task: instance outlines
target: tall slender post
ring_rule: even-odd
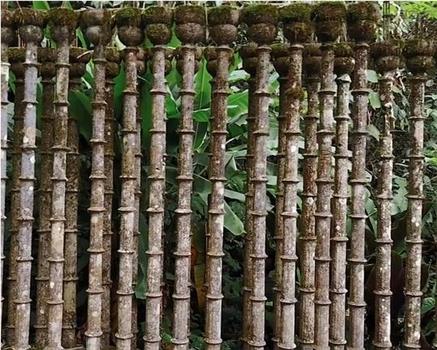
[[[39,203],[38,248],[37,273],[37,298],[36,302],[37,306],[36,321],[35,329],[36,335],[36,344],[41,347],[46,346],[47,336],[47,304],[49,288],[49,236],[51,231],[50,227],[52,191],[52,185],[50,177],[45,175],[52,173],[53,165],[53,142],[54,104],[54,78],[56,74],[56,53],[54,49],[46,48],[40,48],[38,51],[38,56],[41,63],[40,70],[42,79],[43,95],[43,114],[41,120],[42,124],[41,129],[40,160],[41,158],[40,169],[41,173],[39,193]]]
[[[434,64],[433,58],[434,47],[432,42],[422,39],[412,39],[406,43],[404,51],[408,70],[414,75],[410,78],[411,89],[410,102],[410,142],[409,163],[408,188],[407,232],[405,240],[407,248],[405,288],[405,324],[404,349],[418,349],[422,347],[420,342],[421,332],[421,299],[422,295],[421,288],[422,240],[421,236],[422,230],[422,215],[424,195],[423,190],[423,178],[424,156],[423,152],[424,136],[424,125],[425,115],[424,106],[426,73]]]
[[[144,38],[142,27],[142,21],[140,9],[127,7],[117,11],[116,18],[119,39],[125,44],[124,57],[126,77],[126,84],[124,92],[123,121],[122,133],[123,137],[122,172],[122,188],[120,208],[121,215],[120,230],[120,246],[119,250],[120,258],[119,266],[118,301],[118,330],[116,334],[116,346],[117,350],[131,349],[133,336],[132,323],[132,298],[134,293],[132,283],[134,268],[133,264],[135,224],[136,209],[134,205],[137,177],[135,162],[137,136],[136,111],[138,105],[137,76],[137,46],[143,42]]]
[[[70,113],[68,119],[67,146],[68,148],[66,173],[68,181],[66,189],[65,234],[65,242],[64,253],[65,257],[64,270],[64,285],[63,289],[64,297],[63,324],[62,345],[67,349],[77,348],[77,340],[76,335],[77,327],[76,320],[77,316],[76,312],[77,306],[77,289],[78,273],[77,269],[78,221],[78,211],[80,172],[79,133],[77,122]],[[70,49],[70,58],[71,66],[69,74],[70,79],[69,92],[81,89],[81,77],[85,74],[86,68],[86,64],[90,58],[85,49],[76,47]]]
[[[165,46],[171,38],[172,14],[168,8],[157,6],[146,8],[144,16],[146,27],[146,34],[154,45],[152,57],[152,63],[153,84],[151,92],[152,96],[152,119],[150,155],[150,173],[148,177],[149,182],[148,223],[149,230],[148,234],[147,267],[146,318],[146,329],[144,340],[146,349],[159,347],[160,337],[159,321],[156,329],[156,322],[160,320],[162,300],[161,281],[164,275],[163,256],[164,223],[165,203],[165,192],[166,186],[165,181],[166,129],[165,99],[167,92],[165,76],[166,56],[166,50]]]
[[[275,222],[275,239],[276,243],[275,266],[274,309],[275,316],[274,319],[274,334],[273,341],[276,350],[281,334],[281,305],[280,301],[282,296],[281,292],[282,280],[282,258],[281,260],[283,237],[283,220],[282,215],[284,204],[283,180],[284,176],[284,162],[286,139],[284,131],[285,127],[285,113],[288,103],[287,96],[288,82],[287,78],[288,74],[289,58],[289,46],[286,44],[274,44],[272,47],[272,59],[273,65],[279,76],[279,103],[278,126],[278,139],[277,162],[277,184],[276,199]]]
[[[345,43],[339,43],[334,48],[335,55],[334,68],[334,73],[336,74],[337,90],[337,105],[335,118],[336,124],[336,133],[335,142],[336,146],[335,161],[334,190],[332,204],[332,214],[331,255],[332,259],[331,268],[330,293],[331,304],[330,313],[330,337],[329,342],[332,349],[339,350],[343,350],[346,344],[345,332],[346,320],[346,271],[347,217],[348,183],[348,166],[349,162],[348,135],[350,118],[349,113],[350,83],[350,75],[354,68],[353,51],[349,45]]]
[[[349,294],[350,322],[348,346],[352,349],[359,348],[364,348],[365,309],[366,305],[364,298],[364,267],[366,262],[365,253],[365,226],[366,222],[365,201],[365,187],[368,182],[366,174],[366,154],[368,109],[367,69],[369,48],[368,43],[373,41],[375,36],[376,23],[379,17],[379,11],[372,2],[359,2],[349,6],[347,17],[349,37],[356,42],[355,49],[355,67],[352,84],[353,88],[352,93],[354,100],[352,112],[353,125],[352,138],[352,167],[350,183],[352,192],[350,214],[351,224],[350,253],[348,261],[350,265],[350,283]]]
[[[114,88],[115,84],[113,80],[119,73],[119,69],[120,53],[114,48],[106,48],[105,55],[107,61],[106,66],[106,97],[105,126],[104,163],[106,179],[105,182],[104,205],[105,209],[103,241],[103,249],[104,247],[103,260],[102,283],[103,289],[102,312],[102,333],[103,331],[101,345],[104,349],[110,347],[111,323],[111,311],[113,308],[111,301],[111,288],[113,284],[111,276],[112,264],[112,242],[113,232],[112,219],[114,186],[114,136],[116,132],[114,116]]]
[[[221,337],[222,295],[222,262],[223,254],[224,210],[225,164],[227,125],[227,97],[229,93],[228,74],[233,52],[228,46],[236,40],[239,10],[229,6],[221,6],[208,11],[208,19],[210,34],[214,42],[218,45],[215,49],[216,59],[216,65],[211,72],[214,77],[211,107],[211,152],[209,164],[209,177],[212,187],[208,212],[208,225],[209,237],[207,249],[207,283],[205,336],[206,350],[220,350],[222,341]]]
[[[308,108],[307,113],[304,117],[304,135],[305,143],[303,157],[303,177],[302,210],[301,218],[302,224],[302,229],[299,238],[301,244],[300,265],[301,277],[299,305],[299,340],[303,350],[312,350],[314,341],[314,316],[315,274],[315,262],[314,262],[316,243],[315,228],[315,220],[317,189],[316,181],[317,177],[318,150],[317,139],[317,127],[319,115],[319,103],[318,92],[320,83],[320,68],[321,56],[320,45],[316,44],[310,44],[305,47],[304,52],[304,70],[306,77],[307,101]]]
[[[47,322],[48,330],[46,350],[53,350],[61,348],[63,309],[64,250],[65,228],[65,211],[67,151],[68,123],[68,100],[70,59],[69,46],[77,24],[77,14],[67,8],[57,8],[49,11],[49,24],[53,38],[57,44],[55,99],[55,122],[56,133],[54,133],[52,183],[52,207],[49,266],[49,286],[48,317]]]
[[[88,311],[87,317],[86,344],[87,349],[101,349],[102,325],[103,277],[103,268],[102,264],[104,251],[103,241],[106,208],[105,207],[105,185],[106,181],[105,164],[105,132],[106,92],[106,64],[105,45],[109,42],[111,33],[109,12],[100,9],[85,12],[81,19],[82,28],[86,28],[85,33],[94,46],[93,57],[95,81],[93,102],[92,135],[90,142],[92,146],[91,183],[91,194],[89,211],[91,219],[90,227],[89,264]]]
[[[334,54],[333,43],[342,33],[346,11],[344,4],[340,3],[322,3],[317,5],[313,13],[316,27],[316,33],[322,44],[321,48],[322,52],[320,78],[321,76],[321,88],[319,92],[320,102],[320,124],[318,132],[318,151],[317,188],[317,206],[315,215],[316,235],[315,268],[315,347],[322,349],[329,349],[329,314],[331,301],[329,293],[330,281],[330,266],[331,258],[330,254],[331,212],[331,203],[333,192],[333,182],[331,165],[332,161],[332,140],[334,136],[334,96],[336,91],[334,77]]]
[[[44,24],[44,15],[36,10],[26,8],[22,8],[14,12],[15,21],[19,26],[20,37],[25,46],[24,77],[24,93],[23,102],[24,118],[21,148],[21,167],[19,179],[20,194],[17,241],[16,272],[16,292],[14,302],[16,308],[15,321],[15,337],[13,347],[18,350],[29,349],[30,315],[30,294],[32,254],[32,238],[34,199],[35,169],[36,127],[36,108],[37,102],[36,98],[38,70],[37,55],[37,48],[43,37],[42,28]]]
[[[242,10],[242,21],[248,25],[248,36],[249,40],[257,43],[256,55],[257,59],[254,93],[257,107],[255,115],[254,136],[254,152],[253,162],[254,166],[252,179],[254,196],[250,214],[253,222],[253,242],[251,255],[253,274],[252,292],[250,296],[251,314],[253,325],[250,336],[249,345],[250,349],[264,349],[265,341],[265,264],[266,254],[265,250],[266,242],[266,188],[267,178],[266,174],[267,158],[267,140],[269,132],[268,113],[270,95],[268,91],[268,78],[270,71],[270,53],[271,49],[268,45],[276,38],[278,18],[278,12],[276,7],[271,5],[252,5]]]
[[[6,311],[7,321],[5,326],[6,330],[6,344],[13,346],[15,337],[15,320],[16,308],[14,302],[16,294],[16,276],[17,238],[19,222],[20,209],[19,205],[20,201],[20,192],[19,181],[21,165],[21,143],[23,135],[24,115],[24,74],[25,48],[10,48],[8,51],[9,62],[11,62],[11,70],[14,74],[16,78],[16,85],[14,105],[14,129],[12,137],[13,139],[10,153],[12,169],[11,174],[11,181],[10,226],[10,246],[8,258],[9,260],[9,273],[7,277],[7,309]]]
[[[253,165],[254,142],[254,133],[255,112],[257,108],[257,102],[254,95],[256,68],[257,64],[256,55],[256,49],[257,45],[252,42],[240,49],[240,54],[243,60],[243,69],[251,75],[248,81],[248,103],[247,126],[247,147],[246,162],[247,184],[245,207],[245,231],[246,229],[244,248],[244,257],[243,268],[244,272],[243,287],[243,328],[242,333],[243,349],[248,350],[249,348],[250,334],[253,327],[252,322],[250,297],[252,290],[253,279],[252,268],[252,258],[251,260],[253,237],[253,224],[251,212],[251,208],[253,204],[253,180],[252,182],[254,163]]]
[[[289,56],[287,102],[285,113],[285,150],[283,182],[284,199],[282,215],[283,219],[283,242],[281,254],[282,266],[282,276],[281,287],[282,291],[281,306],[281,334],[278,349],[291,349],[296,348],[295,332],[296,318],[295,305],[297,301],[295,292],[296,276],[296,266],[297,256],[296,252],[297,234],[297,193],[299,181],[298,171],[300,124],[300,102],[303,96],[302,83],[302,58],[303,48],[302,44],[310,41],[312,33],[311,13],[312,7],[306,4],[293,4],[281,8],[280,15],[283,25],[284,35],[290,43]]]
[[[378,222],[376,242],[377,243],[375,269],[377,271],[374,291],[375,301],[375,331],[373,341],[374,349],[385,350],[391,349],[391,294],[391,248],[392,244],[391,231],[391,211],[393,195],[392,190],[393,166],[393,140],[392,131],[395,127],[394,122],[393,105],[394,97],[392,91],[394,71],[399,67],[399,48],[394,44],[387,42],[375,43],[370,50],[375,61],[377,70],[381,75],[379,79],[379,91],[381,102],[382,119],[379,140],[379,167],[377,193]]]
[[[181,63],[179,67],[182,77],[181,100],[181,120],[178,132],[180,136],[178,163],[178,203],[176,211],[177,241],[175,256],[175,290],[173,296],[174,307],[173,312],[173,332],[172,343],[175,349],[188,349],[189,341],[190,294],[191,246],[191,197],[193,177],[192,150],[194,133],[192,116],[195,92],[194,87],[195,62],[196,48],[195,44],[203,41],[205,37],[205,9],[201,6],[189,5],[177,6],[175,11],[176,33],[182,43],[180,54]]]
[[[7,173],[7,160],[8,138],[7,132],[8,128],[7,107],[9,105],[8,98],[9,63],[8,54],[8,48],[16,39],[16,34],[13,21],[13,13],[7,9],[7,3],[2,5],[1,12],[1,21],[2,25],[1,32],[1,125],[1,154],[0,158],[1,163],[0,167],[1,187],[1,200],[0,213],[1,221],[0,244],[0,329],[2,329],[3,302],[4,298],[2,293],[3,287],[3,281],[4,251],[4,235],[6,219],[5,204]]]

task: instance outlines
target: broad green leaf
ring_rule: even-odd
[[[381,104],[379,96],[377,92],[371,91],[369,95],[369,100],[371,107],[375,110],[381,108]]]
[[[198,71],[195,77],[195,88],[196,92],[195,103],[195,110],[206,108],[209,104],[211,100],[211,88],[210,81],[212,77],[208,72],[206,66],[206,60],[202,59],[200,63]]]
[[[367,70],[367,80],[372,83],[378,83],[378,73],[377,75],[376,71],[372,70]]]

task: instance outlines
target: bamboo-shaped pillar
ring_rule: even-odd
[[[329,349],[329,314],[331,301],[329,296],[330,278],[330,249],[331,203],[333,192],[333,182],[331,166],[332,160],[332,140],[334,136],[334,96],[336,91],[334,77],[334,54],[333,43],[342,33],[346,11],[344,4],[340,3],[322,3],[317,5],[313,13],[318,38],[322,43],[321,49],[322,53],[320,78],[321,76],[321,88],[319,92],[320,102],[320,123],[318,133],[318,146],[317,193],[317,206],[315,215],[316,235],[315,268],[315,337],[314,341],[317,348],[324,349]]]
[[[332,204],[332,212],[331,255],[332,259],[331,268],[330,291],[330,298],[332,303],[330,309],[330,338],[329,340],[331,348],[337,350],[343,350],[346,344],[345,332],[346,302],[346,271],[347,217],[348,183],[348,163],[349,165],[348,135],[350,118],[349,113],[350,83],[350,75],[354,68],[354,64],[353,51],[349,45],[345,43],[339,43],[334,48],[335,57],[334,66],[334,72],[336,76],[337,88],[337,102],[335,119],[336,123],[336,132],[335,143],[336,147],[335,160],[334,189]]]
[[[227,97],[229,93],[228,74],[233,52],[229,46],[236,40],[239,15],[238,9],[230,6],[221,6],[208,11],[208,20],[210,35],[217,46],[215,50],[215,64],[209,66],[213,79],[213,86],[211,106],[211,153],[209,163],[209,176],[212,186],[208,211],[208,231],[209,237],[207,249],[207,281],[205,336],[206,350],[220,350],[222,341],[221,337],[222,295],[222,262],[223,254],[224,211],[225,167],[225,161],[227,126]]]
[[[14,105],[14,114],[13,118],[14,124],[14,128],[12,138],[12,145],[10,151],[12,169],[11,174],[10,190],[11,194],[10,205],[10,246],[8,258],[9,272],[6,280],[8,285],[7,292],[7,304],[6,311],[7,321],[5,326],[6,332],[6,344],[13,345],[15,336],[15,307],[14,300],[16,293],[16,271],[17,243],[19,208],[20,189],[19,184],[19,179],[21,168],[21,145],[23,133],[24,113],[24,105],[23,101],[24,93],[24,72],[25,48],[10,48],[8,51],[8,57],[11,64],[11,70],[14,74],[16,79],[16,85]]]
[[[257,45],[254,42],[240,48],[240,54],[243,60],[243,69],[251,75],[248,81],[248,100],[247,127],[247,144],[246,165],[247,183],[245,207],[245,228],[246,232],[245,237],[243,271],[244,269],[243,290],[243,325],[242,336],[243,346],[245,350],[249,349],[250,334],[252,327],[251,308],[250,297],[252,289],[253,278],[252,271],[252,263],[251,256],[252,252],[253,226],[251,211],[253,200],[253,182],[251,181],[253,171],[254,133],[255,112],[257,108],[256,100],[254,95],[255,79],[257,62],[256,55],[256,49]]]
[[[178,132],[180,136],[178,162],[178,205],[175,211],[176,216],[177,244],[175,254],[175,289],[173,295],[173,332],[172,343],[175,349],[188,349],[189,345],[190,290],[191,280],[190,276],[191,262],[191,201],[193,174],[192,155],[194,129],[192,116],[195,92],[194,85],[196,43],[201,43],[205,37],[205,9],[201,6],[182,5],[175,9],[176,34],[182,43],[178,68],[182,76],[181,101],[181,120]]]
[[[251,219],[253,223],[253,229],[252,250],[250,255],[253,277],[252,289],[250,297],[250,305],[252,322],[253,326],[249,336],[249,346],[253,349],[263,349],[266,343],[265,338],[265,260],[267,256],[265,251],[266,241],[266,188],[267,178],[266,174],[267,158],[267,140],[269,132],[268,113],[270,95],[268,91],[268,79],[270,71],[270,53],[271,49],[268,45],[276,38],[278,18],[278,11],[276,7],[271,5],[254,5],[244,8],[241,15],[242,21],[248,25],[248,39],[258,44],[256,51],[257,61],[254,91],[253,93],[256,100],[256,109],[254,127],[253,172],[251,178],[253,185],[253,202],[250,211]]]
[[[407,42],[404,49],[404,53],[408,70],[413,74],[410,80],[411,91],[410,98],[410,132],[408,190],[407,229],[405,241],[407,248],[405,285],[405,324],[404,349],[418,349],[422,347],[420,342],[421,332],[421,278],[422,250],[422,215],[424,195],[423,190],[423,179],[424,157],[423,151],[424,137],[424,125],[425,115],[424,106],[426,73],[434,64],[433,58],[434,47],[432,42],[424,39],[412,39]]]
[[[106,210],[105,205],[105,184],[106,180],[105,165],[105,124],[106,100],[106,61],[105,46],[111,38],[110,15],[106,10],[97,9],[85,12],[81,19],[81,25],[90,41],[94,46],[93,56],[95,81],[93,102],[92,135],[90,142],[92,147],[91,179],[91,194],[89,211],[91,219],[90,227],[89,264],[88,309],[86,337],[86,347],[90,349],[100,349],[102,333],[103,271],[103,256],[104,252],[103,239]]]
[[[283,219],[283,241],[281,254],[282,266],[282,278],[281,283],[282,297],[280,301],[281,313],[281,334],[278,349],[291,349],[296,348],[295,331],[296,318],[295,305],[297,301],[295,292],[296,276],[296,266],[297,256],[296,252],[297,234],[297,193],[299,181],[298,174],[299,143],[300,131],[300,102],[303,96],[302,83],[302,58],[303,48],[302,43],[310,42],[313,29],[311,18],[312,7],[307,4],[291,4],[280,9],[280,17],[283,23],[284,36],[290,41],[288,76],[288,86],[286,91],[287,99],[284,130],[285,138],[285,150],[283,184],[284,198],[282,215]]]
[[[116,346],[118,350],[131,349],[133,336],[132,323],[132,298],[134,293],[132,285],[133,273],[134,268],[133,264],[135,224],[136,211],[135,204],[135,194],[137,187],[137,176],[135,156],[137,152],[137,128],[136,121],[138,102],[137,79],[137,46],[143,42],[144,38],[140,9],[127,7],[117,11],[115,19],[117,25],[119,38],[126,47],[124,51],[124,58],[126,77],[126,84],[124,92],[122,134],[123,141],[122,158],[122,178],[121,201],[119,210],[121,214],[120,221],[119,274],[118,291],[118,330],[116,334]]]
[[[106,180],[105,181],[104,206],[105,207],[104,222],[103,245],[104,250],[103,257],[102,285],[103,289],[102,312],[102,333],[103,331],[101,345],[104,349],[110,347],[111,323],[111,311],[113,307],[111,300],[111,294],[112,280],[111,276],[112,256],[112,246],[113,228],[112,224],[114,172],[113,166],[114,158],[114,136],[116,132],[114,116],[114,86],[115,84],[113,80],[119,73],[120,53],[114,48],[106,48],[105,55],[107,61],[106,66],[106,97],[105,126],[104,163]]]
[[[68,118],[67,145],[68,148],[66,173],[68,181],[66,189],[65,234],[65,241],[64,254],[65,258],[64,269],[64,285],[63,289],[64,297],[63,324],[62,345],[67,349],[77,348],[77,342],[76,333],[77,327],[76,320],[77,316],[76,312],[77,304],[77,283],[78,279],[77,260],[78,213],[79,188],[80,180],[79,132],[77,123],[70,113]],[[71,67],[69,73],[70,82],[69,87],[70,93],[81,89],[81,79],[86,70],[86,65],[90,58],[85,49],[74,47],[70,49],[70,57]]]
[[[26,48],[24,66],[24,87],[23,108],[24,112],[23,131],[21,142],[21,167],[19,179],[20,192],[17,241],[16,272],[16,290],[14,302],[16,308],[15,321],[15,337],[13,345],[16,350],[29,349],[30,313],[30,292],[32,255],[31,257],[34,199],[36,131],[36,108],[37,102],[36,98],[38,70],[37,55],[37,48],[43,37],[42,29],[45,19],[44,14],[35,10],[27,8],[22,8],[14,12],[15,22],[19,27],[19,35]]]
[[[48,261],[49,255],[49,236],[51,231],[50,227],[52,191],[51,189],[52,185],[50,177],[46,175],[51,173],[53,168],[53,142],[54,104],[54,78],[56,74],[56,53],[54,49],[48,48],[39,48],[38,53],[39,61],[42,63],[40,67],[40,73],[42,78],[43,96],[42,104],[43,112],[41,120],[40,167],[39,202],[38,239],[38,252],[36,286],[37,287],[35,336],[36,336],[35,342],[41,348],[46,344],[47,336],[47,305],[48,295],[49,265]]]
[[[394,97],[392,91],[394,71],[398,68],[400,51],[396,44],[387,42],[372,44],[371,53],[375,61],[376,69],[380,75],[379,82],[379,91],[381,102],[382,119],[379,123],[380,130],[379,143],[379,169],[377,181],[377,199],[378,221],[376,243],[376,254],[375,269],[377,273],[375,279],[375,288],[373,292],[375,300],[375,331],[373,341],[375,349],[384,350],[391,349],[391,294],[391,247],[393,242],[391,236],[391,209],[393,196],[392,189],[393,167],[393,139],[392,132],[395,126],[394,122],[393,105]]]
[[[284,160],[286,140],[284,131],[285,127],[285,111],[287,104],[288,73],[289,59],[289,45],[280,43],[282,44],[272,44],[272,62],[275,69],[279,76],[279,103],[278,126],[277,172],[277,182],[275,220],[275,234],[274,238],[276,242],[275,267],[274,306],[274,334],[273,341],[275,345],[275,349],[277,349],[277,344],[280,338],[281,326],[281,307],[280,303],[281,297],[282,267],[281,253],[282,251],[283,233],[282,214],[284,202],[283,201],[283,188]]]
[[[303,65],[306,78],[307,100],[307,113],[304,117],[304,135],[305,143],[303,157],[303,180],[302,205],[302,212],[301,216],[302,228],[299,236],[300,250],[299,259],[300,263],[301,279],[299,290],[300,295],[299,300],[299,340],[303,350],[312,350],[314,339],[314,306],[315,284],[315,264],[314,260],[316,244],[315,227],[315,220],[317,189],[316,181],[317,177],[317,160],[318,156],[317,133],[317,127],[319,115],[319,99],[318,94],[320,78],[320,71],[321,53],[319,44],[310,44],[305,47],[303,55],[304,59]]]
[[[353,348],[364,348],[365,310],[366,306],[364,298],[364,267],[366,262],[365,255],[365,231],[366,217],[365,206],[366,196],[365,187],[368,182],[366,175],[366,154],[367,132],[368,108],[367,67],[369,47],[368,43],[374,41],[376,25],[379,17],[379,11],[372,2],[359,2],[349,6],[347,17],[349,37],[355,41],[355,68],[352,81],[353,88],[352,93],[354,100],[352,111],[353,126],[352,133],[352,169],[350,177],[351,197],[350,220],[351,218],[350,251],[348,262],[350,266],[350,284],[348,305],[350,309],[349,346]]]
[[[167,93],[165,74],[166,70],[166,50],[165,46],[171,38],[172,13],[168,7],[153,6],[146,9],[144,16],[147,36],[154,46],[152,50],[151,68],[153,77],[152,96],[152,122],[150,148],[150,162],[148,179],[149,183],[148,218],[148,249],[146,253],[148,257],[147,262],[146,323],[146,331],[144,336],[145,348],[159,348],[160,336],[160,328],[159,323],[155,329],[156,322],[160,320],[162,300],[161,282],[164,274],[163,259],[164,218],[165,210],[165,191],[166,187],[165,180],[166,134],[166,123],[165,100]]]
[[[8,48],[16,39],[16,34],[13,19],[13,13],[7,9],[7,4],[2,4],[1,15],[1,21],[2,25],[1,32],[1,125],[1,149],[0,164],[1,188],[1,200],[0,213],[1,221],[0,244],[0,317],[2,317],[3,305],[4,298],[2,293],[3,285],[4,248],[4,235],[6,219],[5,206],[6,187],[7,175],[7,160],[8,138],[7,132],[8,128],[7,107],[9,105],[8,98],[8,89],[9,71]]]
[[[70,55],[69,45],[74,36],[77,23],[77,14],[67,8],[57,8],[49,11],[49,22],[51,34],[57,45],[56,75],[54,104],[55,108],[55,129],[53,145],[52,194],[51,228],[49,250],[49,291],[47,329],[47,344],[46,348],[52,350],[61,348],[63,314],[64,241],[65,237],[66,179],[68,123],[68,102]]]

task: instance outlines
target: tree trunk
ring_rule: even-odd
[[[6,343],[12,346],[15,342],[15,320],[16,308],[14,302],[17,290],[16,283],[16,261],[18,249],[17,244],[17,237],[19,224],[18,219],[20,215],[20,192],[19,181],[21,165],[21,146],[24,130],[24,111],[25,106],[23,102],[24,98],[24,49],[21,48],[13,51],[18,54],[19,49],[23,57],[12,62],[11,69],[16,78],[16,85],[14,107],[14,127],[12,145],[10,153],[12,169],[11,176],[11,183],[10,228],[9,274],[7,278],[8,285],[7,292],[7,304]],[[13,55],[9,55],[11,60]]]
[[[292,349],[296,348],[295,337],[295,305],[297,301],[295,296],[296,262],[297,258],[296,251],[297,229],[297,187],[299,183],[298,172],[299,139],[300,135],[299,122],[300,124],[300,102],[302,91],[301,81],[302,69],[302,56],[303,46],[295,44],[290,46],[290,62],[288,76],[289,84],[287,92],[287,103],[285,111],[285,128],[284,133],[286,138],[283,181],[284,198],[283,203],[283,210],[281,214],[283,218],[283,242],[281,255],[282,265],[282,297],[280,301],[281,305],[281,335],[278,347],[280,349]]]
[[[350,278],[349,299],[348,303],[350,310],[350,346],[354,348],[364,348],[364,342],[365,302],[364,299],[364,266],[366,262],[365,255],[365,227],[367,215],[365,211],[366,191],[365,187],[368,182],[366,175],[366,151],[368,107],[367,73],[368,45],[362,43],[355,46],[355,67],[353,79],[353,87],[352,94],[354,98],[354,103],[352,113],[353,124],[352,139],[352,169],[350,182],[352,190],[350,216],[352,225],[350,240],[351,244],[350,249],[350,255],[348,261],[350,265]]]
[[[91,183],[91,195],[89,212],[91,217],[90,234],[90,245],[88,251],[90,253],[89,268],[88,309],[87,326],[86,337],[87,335],[87,349],[100,349],[101,345],[102,327],[102,322],[103,274],[103,265],[102,267],[104,249],[103,244],[104,220],[106,211],[104,198],[106,177],[104,160],[105,130],[105,126],[106,92],[105,88],[106,76],[106,60],[104,47],[99,45],[94,48],[94,55],[93,60],[95,68],[95,93],[93,103],[92,138],[90,142],[92,146]]]
[[[212,186],[208,212],[208,223],[209,239],[207,249],[208,268],[207,277],[207,284],[208,288],[206,304],[205,339],[206,349],[211,350],[220,350],[222,341],[221,336],[222,301],[223,297],[222,290],[222,259],[224,255],[223,250],[224,216],[224,194],[226,177],[225,176],[225,161],[227,126],[227,97],[229,93],[228,78],[228,73],[230,62],[232,55],[232,50],[227,46],[219,46],[216,48],[217,60],[217,68],[215,73],[212,96],[211,107],[211,152],[209,164],[209,176]]]
[[[193,137],[194,133],[192,116],[195,92],[194,87],[195,61],[195,56],[196,48],[190,45],[181,46],[182,72],[181,104],[182,108],[179,132],[180,137],[178,163],[178,205],[175,211],[176,215],[177,235],[177,246],[175,254],[175,290],[173,296],[174,309],[173,316],[173,334],[172,343],[175,349],[188,349],[189,341],[188,337],[189,331],[187,320],[190,314],[190,288],[191,280],[190,276],[191,260],[191,199],[193,175],[192,162],[192,157]]]
[[[152,118],[150,158],[149,195],[148,219],[149,225],[147,260],[147,272],[146,315],[146,330],[149,329],[150,333],[145,335],[144,340],[146,344],[145,346],[146,350],[149,342],[154,345],[156,334],[159,336],[159,326],[157,332],[154,328],[154,323],[160,318],[162,297],[161,286],[161,281],[163,273],[163,242],[165,194],[165,165],[166,143],[166,126],[165,97],[167,93],[165,77],[165,46],[158,45],[153,49],[152,68],[153,79],[152,96]]]
[[[119,287],[117,292],[118,298],[118,331],[116,334],[118,350],[131,349],[131,344],[133,335],[132,330],[132,297],[134,293],[132,286],[133,267],[132,262],[132,256],[134,251],[133,242],[133,238],[135,226],[135,196],[137,177],[135,162],[137,132],[136,125],[137,93],[137,73],[136,58],[137,50],[135,47],[126,47],[124,57],[126,76],[126,84],[124,92],[123,117],[123,127],[122,131],[123,139],[122,170],[122,186],[121,201],[119,210],[121,213],[120,223],[119,276]]]
[[[316,244],[315,259],[315,345],[321,349],[325,349],[329,348],[329,310],[330,304],[329,293],[330,243],[332,185],[333,181],[331,174],[332,148],[332,139],[334,135],[334,124],[333,111],[334,105],[335,85],[333,73],[334,65],[334,53],[332,44],[323,44],[321,48],[322,50],[321,67],[321,88],[319,92],[320,102],[320,126],[318,132],[318,147],[317,192],[317,206],[315,216],[316,234],[317,240]]]
[[[37,272],[36,283],[37,281],[36,320],[35,330],[36,334],[36,344],[41,347],[46,346],[47,336],[47,304],[49,288],[49,265],[48,261],[49,255],[49,237],[51,230],[51,224],[50,220],[52,207],[52,183],[50,177],[46,174],[50,174],[53,168],[53,124],[55,120],[54,113],[54,87],[55,83],[53,79],[56,73],[56,69],[52,60],[51,53],[47,52],[46,59],[41,69],[43,93],[43,112],[41,120],[42,125],[41,130],[40,161],[40,172],[39,205],[38,249]],[[45,50],[55,50],[53,49],[42,49]]]
[[[346,229],[347,221],[348,179],[348,173],[349,155],[348,146],[349,108],[350,84],[349,80],[340,77],[347,72],[339,72],[335,67],[337,78],[337,107],[335,119],[336,123],[336,137],[335,142],[336,146],[335,161],[334,190],[332,204],[333,222],[332,227],[331,250],[332,261],[331,268],[331,286],[330,295],[332,304],[330,310],[330,342],[332,349],[339,350],[343,350],[346,344],[345,333],[346,299],[346,255],[347,233]]]

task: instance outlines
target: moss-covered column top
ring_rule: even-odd
[[[277,26],[279,19],[278,10],[277,6],[266,4],[259,5],[251,5],[244,8],[241,12],[241,22],[246,24],[248,26],[247,33],[248,39],[260,45],[269,45],[276,39],[277,33]]]
[[[206,33],[205,28],[206,19],[205,10],[202,6],[192,5],[182,5],[176,7],[175,12],[176,34],[181,41],[183,45],[190,44],[199,44],[204,42]]]

